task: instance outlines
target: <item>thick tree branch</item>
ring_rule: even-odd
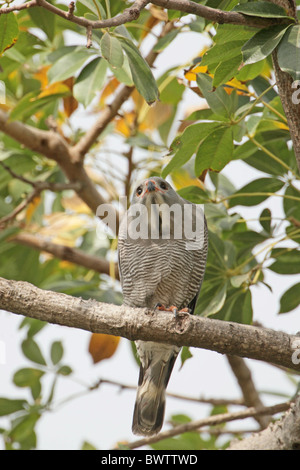
[[[171,9],[200,16],[210,21],[222,24],[226,23],[238,25],[242,25],[259,28],[267,27],[276,24],[280,24],[288,22],[290,20],[282,19],[276,19],[272,18],[270,19],[244,15],[240,13],[232,11],[224,11],[193,2],[189,0],[152,0],[152,3],[167,9]]]
[[[9,121],[9,117],[5,112],[0,109],[0,130],[28,148],[56,161],[60,166],[71,183],[77,183],[80,188],[76,191],[79,196],[91,209],[95,213],[99,205],[107,203],[105,199],[98,191],[96,187],[86,172],[82,162],[74,162],[71,153],[71,148],[63,138],[57,133],[53,131],[49,131],[41,130],[17,121]],[[118,215],[116,212],[116,219],[118,225]]]
[[[130,340],[147,340],[172,344],[180,346],[184,345],[212,350],[221,353],[256,359],[276,364],[300,371],[300,363],[292,360],[295,352],[295,344],[299,344],[299,337],[263,328],[224,321],[204,318],[182,313],[177,317],[165,312],[150,312],[146,309],[128,307],[96,302],[92,300],[87,301],[60,293],[42,290],[28,283],[0,278],[0,309],[34,318],[48,322],[82,329],[96,333],[102,333],[125,337]]]
[[[295,401],[292,405],[290,409],[279,421],[272,423],[264,430],[240,441],[233,441],[227,450],[300,450],[300,395],[298,395]]]
[[[282,71],[278,63],[277,54],[277,48],[272,52],[273,65],[279,94],[285,114],[287,119],[296,159],[299,170],[300,172],[300,105],[298,100],[293,99],[295,91],[295,85],[297,85],[297,81],[293,83],[293,78],[286,72]],[[297,23],[297,8],[295,0],[268,0],[272,3],[274,3],[286,9],[286,10],[291,17],[294,17]]]
[[[264,406],[255,387],[250,369],[248,367],[244,359],[239,357],[235,356],[228,355],[227,358],[233,372],[237,380],[242,392],[244,398],[245,404],[249,407],[253,406],[257,409],[263,408]],[[262,429],[266,428],[270,421],[271,417],[266,415],[258,416],[256,418],[256,419]]]
[[[136,0],[131,6],[115,17],[104,20],[97,20],[95,21],[82,17],[75,16],[73,12],[67,12],[53,5],[45,0],[32,0],[23,4],[0,9],[0,14],[5,14],[13,11],[17,11],[28,8],[41,7],[46,9],[54,14],[59,16],[80,26],[87,28],[97,29],[114,27],[136,20],[139,16],[141,11],[150,3],[160,6],[166,9],[172,9],[187,13],[194,14],[213,22],[221,24],[226,23],[249,26],[260,28],[288,22],[286,19],[263,18],[247,16],[237,12],[231,11],[225,11],[205,6],[189,0]]]
[[[111,268],[110,263],[108,260],[94,256],[88,254],[79,249],[57,244],[31,234],[30,233],[22,232],[11,239],[11,241],[37,250],[46,252],[62,260],[68,261],[103,274],[111,275]],[[112,267],[116,279],[119,279],[118,266],[114,263]]]

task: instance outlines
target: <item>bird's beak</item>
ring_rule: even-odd
[[[147,187],[146,192],[146,193],[149,192],[157,191],[158,189],[154,181],[153,180],[149,180],[146,184]]]

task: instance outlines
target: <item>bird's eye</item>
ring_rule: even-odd
[[[166,190],[168,189],[168,187],[166,183],[165,182],[161,182],[160,185],[161,189]]]
[[[141,191],[143,191],[141,186],[139,186],[136,191],[136,194],[139,195],[143,192]]]

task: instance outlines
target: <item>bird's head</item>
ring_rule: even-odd
[[[178,195],[169,183],[162,178],[158,177],[151,177],[146,179],[142,182],[135,188],[134,193],[132,199],[132,204],[143,204],[148,207],[152,204],[166,204],[170,205],[178,201]]]

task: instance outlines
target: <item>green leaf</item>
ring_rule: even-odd
[[[19,31],[18,25],[15,14],[13,12],[6,14],[0,15],[0,57],[4,51],[8,49],[14,45],[18,39]]]
[[[215,285],[207,292],[205,294],[206,305],[203,307],[202,302],[197,310],[196,314],[206,317],[214,314],[218,312],[223,306],[226,298],[227,290],[227,284],[222,284],[216,289]],[[207,299],[209,301],[207,304]]]
[[[75,48],[71,46],[67,48],[67,52],[55,62],[49,70],[48,73],[49,82],[50,84],[58,81],[62,81],[68,78],[77,74],[80,69],[88,59],[90,55],[85,48],[81,47]]]
[[[280,301],[280,309],[279,313],[286,313],[291,311],[298,307],[300,304],[300,283],[297,283],[291,287],[281,296]]]
[[[295,249],[276,248],[272,250],[271,256],[277,260],[268,267],[270,270],[279,274],[291,274],[291,275],[300,273],[300,251]]]
[[[249,206],[253,206],[259,204],[282,188],[285,183],[276,178],[259,178],[249,183],[237,191],[229,201],[229,206],[233,207],[237,205]]]
[[[53,41],[55,30],[56,19],[56,15],[49,11],[44,8],[29,8],[28,13],[35,25],[39,28],[43,30],[51,42],[52,41]]]
[[[213,81],[213,87],[217,87],[225,83],[235,77],[238,71],[240,65],[242,61],[242,55],[240,51],[239,51],[238,55],[234,56],[231,59],[220,62],[216,69],[215,69]]]
[[[181,197],[191,202],[198,204],[202,204],[210,201],[210,195],[205,191],[201,188],[197,186],[189,186],[179,190],[178,193]]]
[[[287,30],[284,35],[282,40],[279,45],[278,50],[277,56],[279,65],[282,70],[290,74],[294,80],[300,80],[300,25],[294,25]]]
[[[262,212],[260,216],[259,221],[266,233],[270,234],[272,233],[271,224],[271,213],[270,209],[266,208],[262,211]]]
[[[52,343],[51,348],[51,360],[54,365],[58,364],[61,360],[63,356],[63,346],[61,342],[60,341],[56,341]]]
[[[254,63],[260,61],[270,55],[271,53],[279,43],[289,26],[283,25],[276,25],[268,28],[263,29],[258,32],[248,41],[245,44],[242,48],[242,50],[244,65]]]
[[[24,405],[27,403],[26,400],[14,400],[0,397],[0,416],[5,416],[14,413],[18,411],[24,410]]]
[[[58,372],[58,374],[65,376],[67,376],[71,374],[72,374],[73,371],[72,371],[71,367],[70,367],[66,365],[65,366],[61,366],[57,372]]]
[[[178,27],[177,29],[173,29],[168,33],[164,36],[159,39],[155,45],[153,49],[154,52],[160,52],[162,51],[170,44],[180,31],[180,30]]]
[[[288,17],[285,10],[281,7],[275,4],[265,1],[254,1],[256,2],[251,2],[240,4],[234,7],[232,11],[236,11],[245,15],[262,17],[267,18],[279,18]]]
[[[243,66],[235,76],[238,80],[243,81],[253,80],[255,78],[261,74],[264,68],[266,63],[265,59],[262,60],[257,62],[253,64],[243,65]]]
[[[103,57],[110,63],[112,67],[121,67],[123,63],[124,59],[123,51],[120,42],[116,37],[112,36],[107,32],[103,36],[100,43],[101,52]]]
[[[241,49],[245,41],[232,41],[222,44],[217,44],[207,51],[203,56],[201,63],[201,65],[207,65],[207,66],[221,62],[227,61],[236,57],[241,53]]]
[[[181,367],[182,367],[186,360],[192,358],[193,356],[191,352],[189,347],[184,346],[181,351],[180,357],[181,361]]]
[[[44,375],[44,372],[38,369],[30,368],[25,368],[18,370],[14,375],[13,380],[14,384],[19,387],[30,387],[34,386],[39,379]]]
[[[100,58],[95,58],[84,67],[76,80],[75,84],[73,88],[73,94],[76,100],[83,104],[84,106],[88,106],[95,96],[98,91],[102,88],[106,76],[107,66],[106,61]]]
[[[163,170],[162,173],[163,179],[172,171],[183,166],[192,156],[197,150],[199,143],[215,128],[220,126],[220,122],[204,122],[199,124],[193,124],[187,127],[182,134],[176,137],[172,143],[170,149],[170,153],[175,155],[172,159]]]
[[[22,350],[25,356],[30,360],[38,364],[45,365],[46,365],[46,362],[42,354],[38,345],[34,340],[33,337],[25,339],[22,343]]]
[[[9,437],[13,442],[17,442],[21,444],[21,449],[25,449],[30,448],[36,444],[36,439],[34,431],[34,428],[40,416],[37,412],[31,413],[26,415],[20,419],[15,421],[11,430],[9,433]]]
[[[199,88],[207,102],[209,106],[216,115],[225,116],[229,118],[233,111],[233,102],[231,96],[227,94],[225,90],[220,87],[214,91],[212,86],[213,80],[209,75],[205,74],[197,74],[196,80]]]
[[[234,289],[229,292],[225,303],[223,307],[214,317],[215,318],[227,321],[231,321],[244,324],[251,324],[252,322],[253,311],[252,308],[252,298],[250,289],[243,291],[243,289]]]
[[[291,185],[288,185],[286,189],[285,194],[286,196],[290,196],[299,198],[299,201],[293,200],[294,199],[284,198],[283,201],[283,205],[285,213],[287,217],[291,217],[295,219],[300,222],[300,192],[296,188]]]
[[[138,91],[144,98],[149,105],[157,101],[159,97],[159,93],[157,85],[151,70],[149,66],[142,56],[139,50],[132,41],[122,36],[118,36],[118,38],[122,46],[122,47],[128,58],[133,80],[136,87]]]
[[[222,127],[215,130],[205,138],[198,148],[195,163],[195,173],[198,178],[205,170],[218,171],[222,170],[225,166],[232,158],[234,144],[233,143],[233,136],[232,129],[227,127]]]

